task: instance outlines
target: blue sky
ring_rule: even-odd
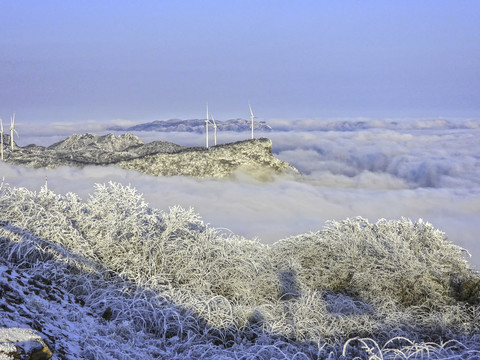
[[[248,100],[260,118],[399,117],[478,117],[480,112],[480,2],[459,0],[347,1],[252,1],[130,1],[0,0],[0,114],[5,120],[14,110],[20,123],[125,119],[135,121],[150,121],[160,119],[202,117],[207,100],[216,118],[248,117]]]

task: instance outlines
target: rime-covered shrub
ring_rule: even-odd
[[[205,224],[193,210],[173,207],[166,213],[149,208],[142,196],[132,187],[111,183],[107,185],[97,185],[94,192],[85,204],[74,193],[62,196],[45,189],[37,193],[23,188],[7,189],[0,201],[4,215],[8,222],[37,236],[64,247],[70,251],[86,257],[129,279],[133,279],[144,286],[154,288],[169,286],[187,291],[197,297],[199,305],[213,297],[219,296],[236,304],[251,306],[270,300],[276,299],[279,282],[272,263],[267,260],[266,247],[257,242],[232,235],[226,236]],[[240,311],[238,322],[245,323],[249,313]]]
[[[360,218],[331,223],[321,231],[286,239],[269,246],[212,228],[192,210],[175,206],[164,212],[150,208],[134,187],[112,183],[97,186],[86,203],[74,194],[58,195],[44,188],[37,193],[23,188],[0,187],[0,259],[28,272],[50,277],[100,319],[94,327],[98,337],[85,333],[90,325],[70,313],[69,320],[78,323],[84,358],[189,358],[296,359],[353,357],[366,358],[414,358],[424,356],[455,356],[455,351],[478,355],[478,335],[480,331],[479,278],[469,267],[460,248],[450,243],[442,232],[423,222],[406,220],[370,222]],[[133,344],[142,350],[136,354],[122,345],[120,352],[114,345],[114,341]]]
[[[453,304],[462,295],[457,292],[458,285],[477,281],[464,256],[464,250],[448,241],[444,233],[436,229],[432,225],[421,220],[414,222],[406,219],[389,221],[381,220],[373,225],[361,217],[337,222],[330,222],[328,226],[319,232],[301,235],[280,241],[272,246],[272,251],[277,259],[288,257],[300,264],[296,274],[303,284],[309,288],[339,292],[352,295],[365,302],[375,304],[391,301],[406,307],[414,305],[433,308],[442,305]]]

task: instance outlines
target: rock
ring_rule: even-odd
[[[15,359],[38,360],[45,360],[52,357],[52,353],[41,337],[40,334],[33,330],[21,328],[0,328],[0,359]]]

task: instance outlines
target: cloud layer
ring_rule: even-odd
[[[321,229],[327,220],[361,216],[373,221],[382,218],[392,219],[406,217],[414,219],[422,218],[446,233],[450,240],[470,251],[473,256],[470,262],[480,268],[480,243],[477,235],[480,216],[480,148],[478,142],[480,128],[471,125],[472,121],[454,128],[443,123],[429,122],[435,126],[426,126],[420,122],[403,123],[401,129],[389,127],[379,121],[377,126],[355,127],[348,131],[335,129],[327,130],[276,131],[267,135],[273,139],[275,153],[298,168],[304,175],[302,179],[280,177],[269,183],[258,182],[241,173],[232,180],[181,178],[183,177],[159,178],[111,167],[62,168],[50,170],[16,167],[0,163],[0,173],[11,186],[22,186],[39,190],[48,175],[48,187],[58,193],[75,192],[85,199],[93,189],[93,184],[114,181],[135,186],[151,206],[165,210],[174,205],[193,208],[212,226],[224,228],[250,238],[257,237],[263,242],[270,243],[288,236]],[[203,143],[203,137],[196,134],[168,133],[138,133],[144,141],[166,140],[185,145],[198,145]],[[241,140],[246,134],[226,133],[218,135],[222,142]],[[45,137],[36,143],[52,139],[45,131]]]

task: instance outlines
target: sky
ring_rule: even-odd
[[[206,101],[217,119],[248,117],[248,101],[252,105],[258,117],[264,119],[284,118],[375,117],[437,117],[464,118],[479,117],[480,103],[480,2],[472,0],[336,1],[309,0],[179,1],[130,1],[0,0],[0,115],[5,121],[15,110],[19,126],[60,122],[141,122],[174,118],[202,118]]]

